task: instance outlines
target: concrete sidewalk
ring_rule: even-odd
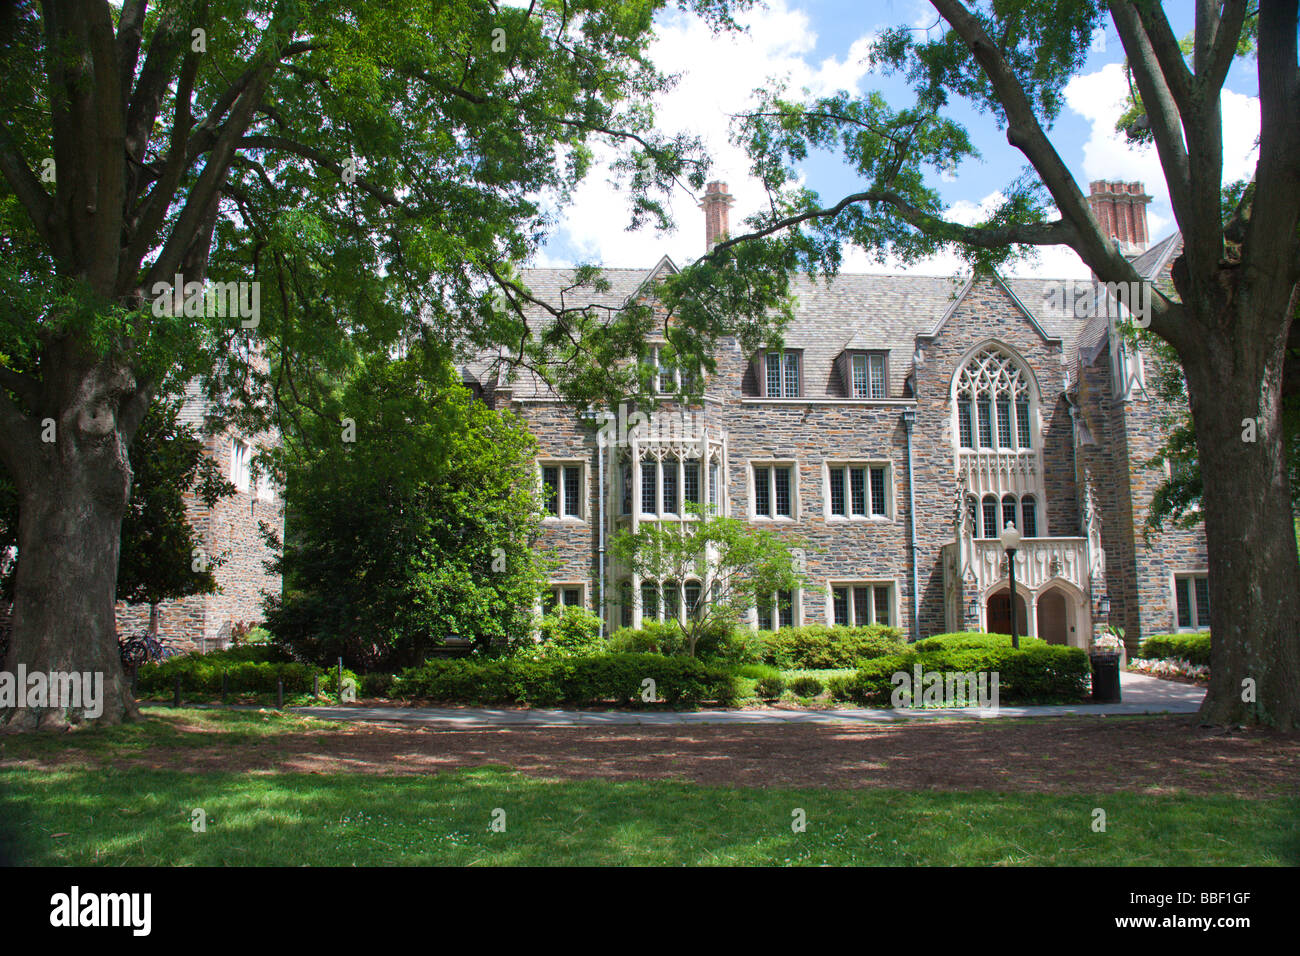
[[[768,724],[776,723],[857,724],[952,718],[1047,717],[1077,715],[1137,715],[1167,713],[1196,714],[1205,693],[1205,688],[1122,671],[1121,680],[1122,703],[1098,705],[1088,704],[1052,706],[1003,706],[996,709],[960,708],[897,711],[881,709],[845,708],[828,711],[798,711],[767,709],[739,710],[708,710],[691,712],[581,711],[529,709],[359,707],[350,705],[292,708],[293,712],[329,719],[355,720],[447,725],[455,727],[579,727],[633,725]]]

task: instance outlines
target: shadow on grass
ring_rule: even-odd
[[[0,769],[5,818],[21,820],[12,850],[15,862],[38,865],[633,865],[770,864],[893,865],[1292,865],[1300,863],[1300,801],[1108,794],[1094,798],[982,793],[910,793],[887,790],[745,790],[669,782],[545,781],[491,767],[430,776],[378,777],[361,774],[204,774],[139,770],[106,776],[81,770],[50,773],[11,767]],[[1091,830],[1095,807],[1107,810],[1107,832]],[[203,810],[206,830],[194,832],[194,810]],[[802,833],[791,829],[799,810],[808,821]]]

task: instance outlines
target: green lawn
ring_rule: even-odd
[[[0,747],[0,815],[20,862],[35,864],[140,865],[628,864],[1105,865],[1295,865],[1300,862],[1300,798],[1257,800],[1116,794],[1082,797],[980,793],[712,788],[670,782],[542,781],[502,769],[475,769],[433,776],[201,773],[111,767],[113,755],[137,756],[153,742],[174,746],[254,746],[266,733],[301,732],[311,724],[298,718],[227,712],[198,718],[222,731],[203,733],[180,732],[166,720],[70,737],[7,738]],[[91,765],[105,762],[109,769],[65,768],[49,771],[14,765],[12,761],[69,746],[85,748]],[[192,832],[191,813],[197,807],[207,814],[207,832]],[[791,832],[792,810],[806,811],[807,832]],[[1106,833],[1091,830],[1095,806],[1107,811]],[[495,809],[505,810],[505,833],[489,830]]]

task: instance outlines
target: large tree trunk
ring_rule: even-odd
[[[1297,555],[1281,417],[1282,375],[1287,335],[1284,325],[1280,335],[1231,336],[1231,329],[1249,327],[1257,317],[1238,314],[1222,317],[1201,362],[1186,364],[1185,371],[1195,424],[1203,485],[1202,509],[1208,546],[1212,649],[1210,687],[1200,714],[1207,722],[1222,725],[1262,723],[1289,730],[1300,729],[1300,560]],[[1235,305],[1238,312],[1249,307],[1249,297]],[[1251,437],[1248,419],[1255,419],[1254,442]]]
[[[82,707],[24,707],[26,695],[20,696],[18,709],[0,710],[0,724],[14,731],[64,727],[70,724],[112,725],[139,715],[122,667],[115,629],[115,594],[121,525],[132,485],[126,441],[119,428],[120,418],[113,370],[100,366],[69,375],[78,382],[53,425],[53,441],[39,441],[33,461],[16,477],[19,489],[19,546],[11,640],[4,669],[14,675],[21,663],[29,675],[38,672],[90,673],[92,681],[102,678],[101,712]]]

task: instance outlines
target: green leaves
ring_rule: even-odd
[[[418,343],[400,360],[375,357],[364,360],[340,389],[324,398],[318,415],[305,416],[287,435],[281,456],[290,502],[281,570],[285,578],[285,600],[268,611],[272,631],[306,655],[323,660],[342,654],[350,663],[367,668],[405,666],[423,661],[430,650],[452,636],[471,639],[482,647],[531,631],[533,608],[543,580],[543,561],[533,548],[542,521],[534,468],[535,444],[523,425],[509,413],[493,411],[472,396],[441,351]],[[344,420],[355,425],[354,441],[347,441]]]

